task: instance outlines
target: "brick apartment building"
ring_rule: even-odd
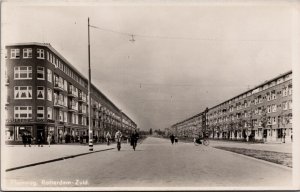
[[[12,143],[21,142],[21,137],[24,132],[30,132],[34,138],[41,132],[45,139],[49,133],[53,135],[54,141],[57,142],[61,141],[66,142],[65,137],[78,138],[79,135],[88,135],[88,124],[92,123],[93,134],[99,138],[103,138],[107,131],[113,134],[119,129],[126,134],[132,130],[137,128],[137,125],[98,89],[93,85],[91,85],[91,101],[92,113],[91,111],[92,122],[88,121],[89,110],[88,101],[88,80],[59,53],[49,44],[37,43],[25,43],[21,44],[6,45],[6,60],[5,83],[7,89],[7,99],[5,105],[6,116],[5,131],[5,138],[8,143]]]
[[[293,141],[292,140],[292,71],[289,71],[263,83],[232,98],[212,107],[207,110],[185,120],[175,124],[170,127],[171,132],[179,136],[194,137],[205,131],[209,134],[209,137],[213,138],[237,140],[261,140],[266,141],[289,142]]]

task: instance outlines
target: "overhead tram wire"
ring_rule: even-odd
[[[188,37],[184,37],[174,36],[174,37],[155,35],[145,35],[119,31],[105,28],[96,26],[94,25],[90,25],[90,27],[99,30],[114,33],[127,36],[132,38],[133,40],[133,37],[148,38],[160,39],[171,40],[189,40],[208,41],[216,41],[225,42],[229,41],[236,42],[273,42],[282,41],[286,41],[289,39],[226,39],[210,38],[206,38]]]

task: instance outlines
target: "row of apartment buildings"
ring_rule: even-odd
[[[212,138],[224,139],[251,140],[278,141],[288,142],[292,141],[292,71],[288,71],[255,87],[221,103],[193,116],[175,124],[166,129],[167,134],[174,134],[185,137],[194,137],[205,132]]]
[[[137,127],[136,123],[124,113],[98,89],[93,85],[91,85],[91,106],[88,105],[88,80],[59,53],[49,44],[39,43],[23,43],[21,44],[7,45],[5,57],[6,62],[5,83],[7,91],[5,107],[6,114],[5,131],[6,140],[13,143],[21,141],[21,137],[25,132],[31,133],[34,138],[40,133],[46,138],[48,134],[51,134],[56,142],[62,139],[67,135],[75,137],[80,135],[84,136],[88,136],[88,125],[91,123],[94,136],[103,137],[109,131],[112,135],[119,129],[126,134]],[[92,122],[89,122],[89,108],[91,108],[91,116]]]

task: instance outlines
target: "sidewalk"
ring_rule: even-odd
[[[87,153],[90,153],[88,145],[70,145],[66,144],[62,145],[51,145],[49,148],[47,144],[42,147],[32,145],[31,147],[20,145],[7,145],[1,146],[2,156],[2,165],[4,170],[17,167],[51,160],[61,158]],[[108,146],[105,144],[98,144],[93,146],[94,152],[103,150],[107,150],[116,148],[116,144],[112,144]]]
[[[270,143],[266,144],[262,143],[252,143],[242,142],[226,141],[210,140],[210,146],[213,147],[218,147],[216,146],[225,147],[233,147],[238,148],[251,149],[267,151],[271,151],[285,153],[292,153],[292,143]]]

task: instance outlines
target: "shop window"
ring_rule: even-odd
[[[14,131],[13,127],[6,127],[5,130],[5,140],[10,141],[10,140],[14,140]]]
[[[22,135],[26,134],[24,133],[28,134],[31,134],[31,136],[33,131],[32,126],[15,126],[15,131],[14,129],[15,133],[16,141],[22,141]]]

